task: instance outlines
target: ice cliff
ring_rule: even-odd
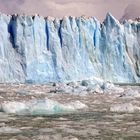
[[[86,79],[93,77],[98,77],[110,81],[114,82],[131,83],[140,82],[140,22],[136,21],[125,21],[122,25],[111,14],[107,14],[107,15],[103,23],[101,23],[96,19],[92,17],[88,18],[82,17],[64,17],[63,19],[59,19],[50,17],[45,18],[37,15],[33,16],[17,15],[10,16],[4,14],[0,14],[0,82],[3,83],[25,83],[23,82],[34,83],[61,82]]]

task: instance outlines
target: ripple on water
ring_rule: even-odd
[[[132,89],[127,96],[125,91],[125,97],[122,97],[122,93],[109,94],[105,93],[99,94],[90,93],[85,96],[74,95],[70,94],[53,94],[53,95],[47,92],[52,88],[45,85],[41,86],[25,85],[21,85],[21,87],[15,86],[16,87],[9,86],[8,90],[14,93],[9,96],[10,92],[5,92],[7,88],[6,85],[4,91],[0,96],[3,96],[2,101],[0,97],[0,103],[3,103],[3,98],[7,101],[15,101],[20,102],[24,100],[28,102],[33,99],[29,99],[30,95],[26,96],[24,95],[26,91],[33,96],[38,100],[43,100],[41,99],[49,98],[50,100],[54,100],[58,103],[65,104],[78,100],[89,107],[86,109],[78,110],[75,112],[71,112],[68,114],[42,115],[34,116],[30,115],[26,116],[19,116],[7,114],[3,112],[0,112],[0,140],[7,140],[11,139],[16,140],[101,140],[99,139],[106,140],[140,140],[140,114],[137,110],[133,112],[128,110],[133,110],[133,106],[140,106],[139,98],[139,87],[135,88],[138,92],[134,92],[136,96],[133,99],[133,94],[130,94],[130,92],[132,93],[134,89]],[[114,108],[116,107],[118,111],[110,112],[110,107]],[[24,92],[18,93],[22,88]],[[125,98],[127,97],[132,95],[132,98]],[[80,104],[75,104],[78,106]],[[34,95],[35,90],[36,94]],[[125,103],[125,107],[123,106]]]

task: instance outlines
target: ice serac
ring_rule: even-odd
[[[127,83],[133,83],[140,82],[140,22],[136,21],[126,21],[122,24],[117,20],[109,13],[108,13],[103,23],[100,23],[97,19],[93,17],[87,18],[83,16],[81,17],[65,17],[61,19],[50,17],[45,18],[37,15],[33,16],[19,15],[7,16],[9,15],[0,14],[0,82],[4,83],[8,82],[9,83],[25,83],[23,82],[32,83],[39,83],[58,82],[75,81],[94,77],[98,77],[112,82]]]
[[[101,54],[103,62],[103,77],[106,79],[108,79],[115,82],[122,82],[126,83],[128,82],[132,83],[138,81],[138,75],[136,75],[136,71],[135,64],[132,63],[127,47],[127,44],[129,44],[126,35],[127,30],[125,30],[125,25],[121,25],[111,14],[107,14],[106,18],[102,26],[103,26],[101,32],[101,46],[100,44],[101,50]],[[135,35],[134,35],[130,33],[133,37],[130,41],[134,43],[136,45],[131,46],[134,50],[134,46],[136,47],[138,51],[140,51],[140,47],[138,43],[137,45],[135,40],[137,37],[137,32],[135,32]],[[132,56],[133,58],[135,57],[133,56]],[[139,66],[140,62],[138,65]]]
[[[25,77],[24,72],[22,67],[21,55],[18,53],[17,53],[15,49],[14,50],[13,41],[14,35],[12,30],[13,22],[12,18],[11,16],[7,16],[3,14],[0,14],[0,83],[11,82],[23,82],[25,81]]]

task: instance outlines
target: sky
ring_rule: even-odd
[[[52,16],[57,17],[70,16],[80,16],[84,15],[89,16],[94,16],[98,19],[102,21],[105,17],[107,12],[113,13],[111,14],[118,19],[127,18],[125,19],[134,18],[140,16],[140,0],[0,0],[0,12],[8,14],[12,14],[17,13],[21,14],[26,13],[24,14],[34,15],[35,13],[44,16]]]

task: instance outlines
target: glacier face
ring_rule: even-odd
[[[98,77],[112,82],[131,83],[140,82],[140,22],[133,21],[133,22],[126,21],[121,25],[111,14],[107,14],[106,18],[103,23],[101,23],[93,17],[88,18],[82,17],[65,17],[62,19],[53,18],[51,17],[45,18],[37,15],[33,16],[15,15],[11,16],[0,14],[0,82],[3,83],[37,83],[58,82],[62,82],[86,79],[93,77]]]

